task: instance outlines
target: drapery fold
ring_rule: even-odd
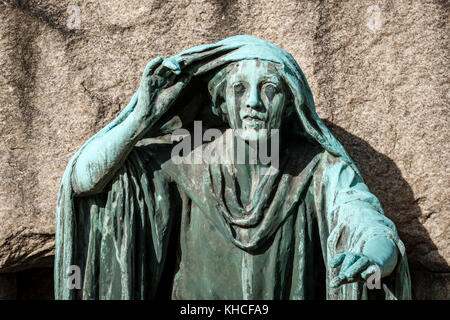
[[[168,180],[148,154],[148,151],[135,149],[130,154],[122,167],[116,173],[103,192],[97,195],[81,197],[75,197],[67,174],[60,191],[57,218],[59,222],[56,244],[55,269],[55,299],[146,299],[154,297],[165,262],[165,251],[168,244],[173,213],[173,203],[169,200],[170,193]],[[82,290],[70,289],[67,272],[72,264],[81,268]]]
[[[338,288],[332,288],[328,285],[332,279],[338,275],[339,269],[330,268],[329,263],[336,253],[346,252],[363,253],[364,247],[368,240],[374,237],[382,236],[392,240],[397,247],[399,253],[397,265],[391,275],[380,280],[383,286],[385,299],[394,299],[407,300],[411,299],[410,277],[404,243],[399,239],[394,223],[385,216],[378,199],[369,190],[358,173],[345,162],[326,152],[313,182],[316,186],[315,204],[320,223],[320,235],[323,245],[323,251],[327,267],[327,298],[335,300],[353,300],[366,299],[375,292],[367,289],[366,283],[360,282],[342,285]]]

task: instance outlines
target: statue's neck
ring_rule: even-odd
[[[263,177],[268,174],[268,171],[272,163],[268,162],[274,155],[279,156],[279,150],[272,150],[271,140],[261,141],[245,141],[237,139],[240,141],[234,141],[235,158],[233,164],[238,181],[243,183],[249,189],[251,197],[256,192],[261,181],[263,181]],[[276,144],[275,148],[279,148],[280,146]],[[263,147],[264,143],[265,147]]]

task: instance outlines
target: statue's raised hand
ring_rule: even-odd
[[[138,101],[133,113],[141,120],[144,127],[148,127],[155,123],[162,115],[166,113],[171,106],[188,83],[190,75],[187,73],[181,73],[181,68],[175,60],[158,57],[148,63],[144,71],[139,88]]]

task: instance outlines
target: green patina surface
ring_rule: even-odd
[[[115,120],[87,141],[70,161],[64,174],[58,198],[56,238],[55,295],[56,299],[145,299],[158,298],[193,299],[410,299],[410,279],[405,249],[392,222],[384,216],[380,203],[368,189],[354,163],[316,114],[312,94],[302,71],[289,53],[263,40],[248,36],[235,36],[213,44],[194,47],[168,59],[156,58],[146,66],[139,89],[128,105]],[[181,127],[192,133],[193,121],[202,121],[204,128],[219,128],[223,134],[233,129],[280,129],[280,162],[272,175],[261,174],[262,164],[204,164],[174,163],[171,158],[172,144],[166,135]],[[377,265],[381,268],[383,290],[368,290],[363,280],[372,275],[370,265]],[[82,288],[78,290],[68,287],[68,270],[71,265],[81,266]],[[245,141],[271,139],[271,136],[244,134]],[[217,139],[201,146],[214,146],[224,141]]]

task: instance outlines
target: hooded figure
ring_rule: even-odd
[[[234,36],[213,44],[194,47],[168,59],[155,59],[147,66],[139,89],[119,116],[85,143],[70,161],[64,173],[58,197],[56,225],[55,299],[151,299],[158,298],[193,299],[410,299],[410,278],[404,246],[393,223],[385,217],[378,199],[370,193],[353,161],[316,114],[312,93],[300,68],[290,54],[275,45],[251,36]],[[280,162],[274,171],[255,180],[244,166],[221,163],[175,163],[171,157],[174,145],[168,138],[174,130],[182,128],[192,134],[194,121],[202,121],[203,129],[218,128],[227,133],[234,118],[230,115],[228,83],[231,74],[237,74],[250,65],[245,61],[252,61],[255,68],[264,63],[282,83],[279,88],[269,88],[266,93],[272,98],[281,90],[285,93],[285,109],[279,116],[281,120]],[[395,258],[388,275],[381,279],[382,290],[369,290],[365,282],[357,276],[373,264],[369,252],[383,252],[383,245],[373,247],[373,238],[388,241],[395,250]],[[71,273],[73,264],[81,269],[81,288],[73,288]],[[193,147],[216,146],[220,139]],[[247,69],[247,75],[257,75],[255,69]],[[234,87],[238,95],[246,88]]]

